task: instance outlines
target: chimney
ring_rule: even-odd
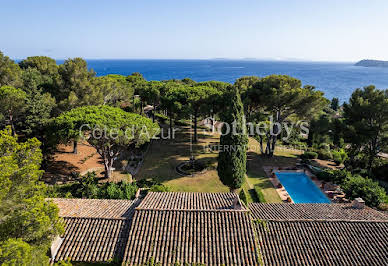
[[[141,193],[141,188],[139,188],[136,193],[135,196],[136,199],[140,197]]]
[[[237,194],[233,201],[233,209],[237,210],[241,210],[243,208],[242,205],[241,201],[240,200],[238,195]]]
[[[51,256],[52,260],[55,260],[55,257],[63,241],[63,239],[59,236],[57,236],[53,241],[50,248]]]
[[[356,209],[364,209],[365,207],[365,201],[361,198],[355,198],[352,203],[352,207]]]

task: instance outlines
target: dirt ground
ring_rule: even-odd
[[[73,171],[82,174],[90,169],[95,169],[97,173],[103,172],[104,168],[100,155],[96,152],[95,148],[91,147],[88,143],[84,142],[78,144],[78,153],[73,155],[73,145],[59,145],[56,152],[53,157],[53,161],[49,165],[44,175],[44,181],[51,184],[58,183],[63,183],[73,181],[71,176]]]
[[[54,155],[53,160],[47,168],[43,177],[45,182],[51,184],[61,184],[74,181],[72,177],[72,172],[76,172],[82,175],[89,171],[95,171],[102,181],[120,181],[125,175],[119,171],[115,171],[109,180],[103,179],[104,173],[104,167],[102,159],[95,149],[86,142],[78,143],[78,154],[73,154],[73,144],[65,145],[59,145],[57,151]]]

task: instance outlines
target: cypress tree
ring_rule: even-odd
[[[246,171],[246,152],[248,141],[243,106],[239,91],[234,86],[225,97],[225,102],[226,110],[221,117],[224,123],[222,130],[222,134],[220,138],[220,149],[218,159],[218,166],[217,168],[219,177],[223,184],[229,187],[231,191],[234,191],[242,186],[244,182]]]

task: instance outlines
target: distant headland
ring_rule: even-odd
[[[376,60],[365,59],[356,63],[355,66],[372,67],[388,67],[388,61]]]

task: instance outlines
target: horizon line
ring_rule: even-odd
[[[57,61],[60,60],[66,60],[76,58],[81,58],[85,60],[118,60],[116,61],[123,60],[156,60],[165,61],[169,60],[184,61],[250,61],[273,62],[300,62],[323,63],[354,63],[358,62],[362,60],[377,60],[375,59],[363,59],[356,61],[346,61],[338,60],[340,61],[332,60],[334,61],[328,60],[324,60],[302,59],[293,58],[289,59],[285,58],[286,59],[268,58],[91,58],[76,56],[72,57],[60,58],[51,57],[46,55],[37,55],[40,56],[44,56],[49,57]],[[12,58],[12,60],[17,61],[21,61],[29,57],[34,57],[32,56],[28,56],[24,58]]]

